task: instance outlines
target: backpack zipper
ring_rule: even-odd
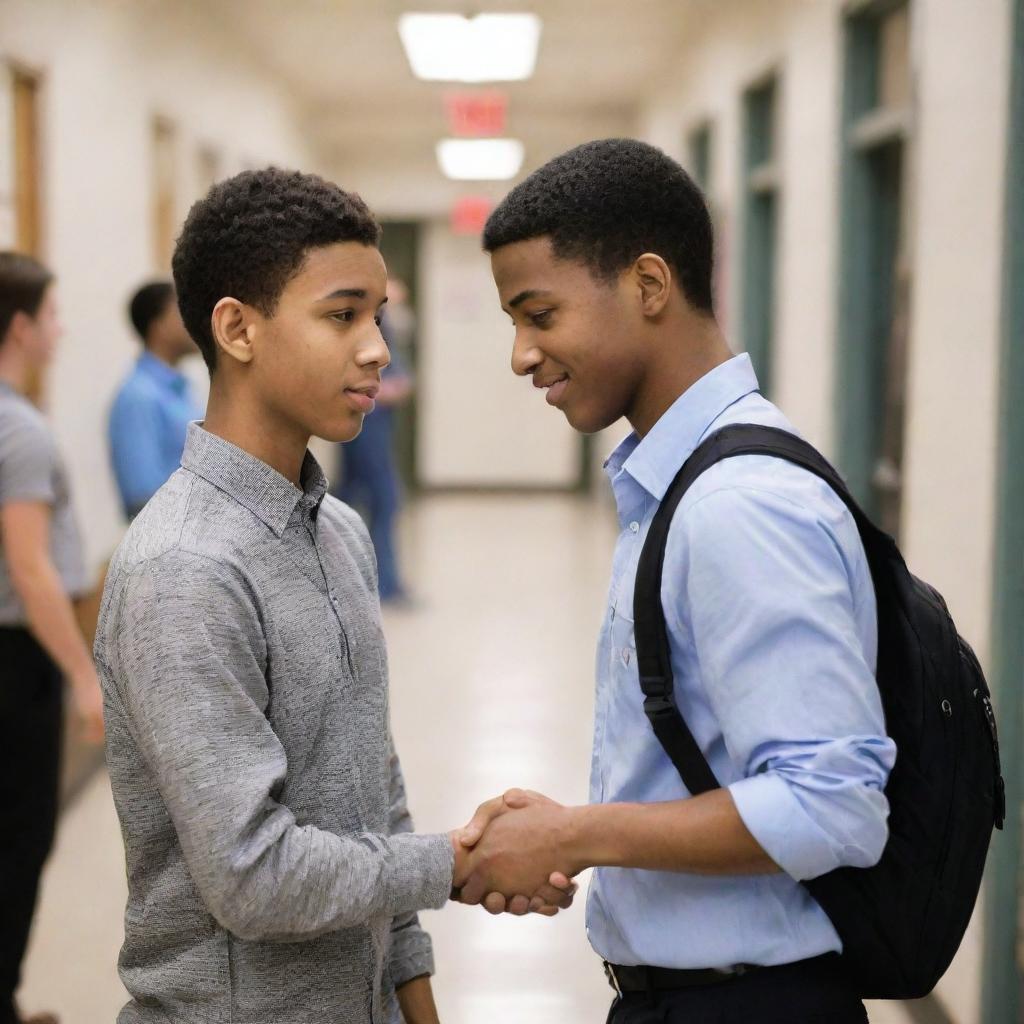
[[[983,715],[990,739],[993,762],[994,806],[994,822],[996,828],[1002,830],[1005,822],[1006,806],[1005,785],[1001,771],[1001,760],[996,719],[989,692],[983,687],[973,689],[972,697],[980,703]],[[984,675],[977,657],[971,645],[958,635],[958,642],[961,658],[983,679]]]
[[[992,745],[994,780],[994,804],[995,828],[1002,830],[1004,826],[1006,811],[1005,784],[1001,774],[1001,762],[996,722],[994,712],[989,695],[979,688],[973,691],[974,698],[980,702]]]

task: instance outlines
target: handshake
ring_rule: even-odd
[[[491,914],[510,913],[520,916],[531,912],[551,917],[571,905],[578,886],[571,880],[586,865],[574,863],[572,852],[575,811],[533,791],[514,789],[481,805],[465,827],[450,833],[455,859],[452,899],[470,905],[482,904]]]

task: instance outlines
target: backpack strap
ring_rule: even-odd
[[[675,703],[669,641],[661,595],[662,575],[669,531],[674,513],[688,489],[704,471],[723,459],[743,455],[764,455],[780,458],[806,469],[826,482],[848,507],[864,540],[878,532],[856,503],[839,474],[811,445],[789,432],[777,428],[751,424],[735,424],[715,432],[692,453],[671,483],[652,521],[638,563],[634,595],[634,623],[638,673],[644,697],[644,710],[656,735],[692,796],[719,788],[719,784]]]

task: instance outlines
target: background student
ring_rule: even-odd
[[[80,538],[73,515],[66,471],[47,421],[24,395],[32,376],[50,362],[61,334],[54,280],[49,270],[28,256],[4,251],[0,256],[0,592],[0,800],[4,813],[4,839],[0,846],[0,1024],[53,1022],[53,1016],[20,1017],[14,1003],[37,895],[40,874],[53,841],[57,813],[61,739],[63,677],[69,682],[89,740],[98,742],[103,736],[102,700],[93,661],[76,622],[71,600],[88,590]]]
[[[145,349],[120,387],[111,408],[108,433],[112,463],[125,514],[132,519],[180,464],[188,423],[202,418],[202,410],[193,395],[187,377],[177,369],[183,358],[198,351],[181,320],[173,284],[168,281],[153,281],[139,288],[129,303],[129,317]]]

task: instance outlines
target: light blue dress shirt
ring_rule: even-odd
[[[113,467],[125,514],[132,519],[180,465],[189,422],[201,419],[203,414],[192,394],[185,376],[147,351],[143,353],[121,387],[112,406],[109,422],[109,440]]]
[[[745,825],[784,873],[753,877],[721,877],[601,867],[593,874],[587,908],[588,931],[593,948],[610,963],[685,968],[787,963],[842,949],[840,939],[824,913],[799,883],[844,865],[864,867],[878,862],[887,839],[888,803],[883,791],[897,752],[887,736],[874,672],[877,652],[876,604],[869,569],[854,521],[834,491],[808,471],[768,456],[740,456],[716,464],[693,485],[674,515],[665,562],[662,595],[667,621],[678,706],[720,783],[728,788]],[[757,381],[746,354],[716,367],[681,396],[642,440],[631,434],[607,462],[620,520],[607,612],[599,640],[591,802],[661,802],[690,795],[644,716],[636,663],[632,602],[638,557],[659,502],[682,464],[704,438],[729,423],[759,423],[796,432],[777,409],[757,393]]]

